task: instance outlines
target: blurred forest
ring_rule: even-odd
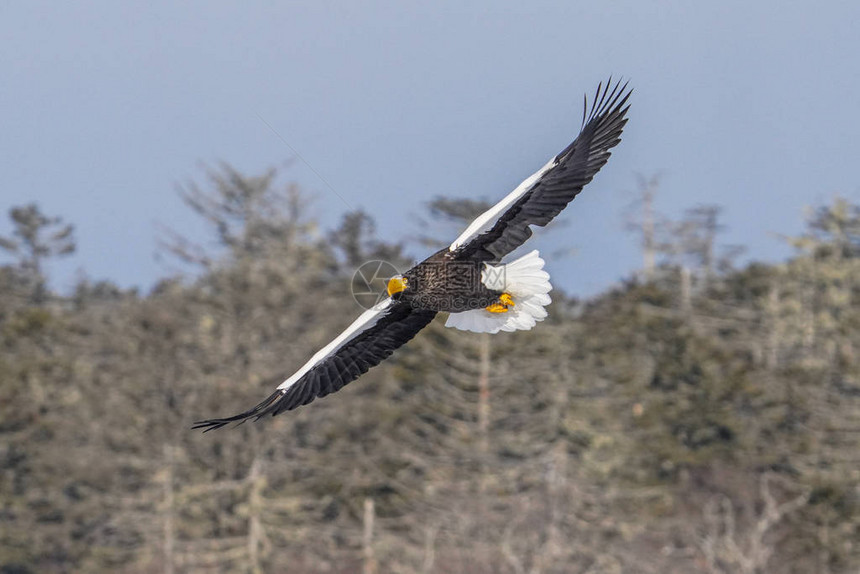
[[[736,264],[739,249],[720,245],[720,209],[715,206],[692,207],[679,221],[662,217],[651,207],[660,181],[643,178],[629,218],[632,240],[642,246],[642,271],[601,295],[583,302],[555,289],[549,319],[532,331],[479,336],[443,328],[443,316],[381,366],[333,396],[281,416],[205,434],[189,430],[193,421],[237,412],[257,402],[361,312],[348,292],[354,269],[365,260],[382,259],[406,267],[405,245],[377,239],[370,216],[350,212],[336,231],[323,232],[308,215],[308,197],[273,171],[248,177],[223,163],[180,191],[187,205],[210,226],[214,240],[201,244],[174,232],[163,232],[161,248],[189,273],[160,281],[148,295],[84,278],[70,295],[53,293],[46,272],[51,260],[74,252],[74,227],[31,204],[11,210],[13,234],[0,239],[5,262],[0,277],[0,573],[91,572],[155,573],[208,572],[533,574],[688,573],[857,573],[860,563],[860,206],[840,198],[810,211],[805,233],[787,239],[795,254],[782,264]],[[439,198],[425,214],[441,240],[483,205]]]

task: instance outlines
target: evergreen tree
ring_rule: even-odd
[[[9,214],[13,224],[13,233],[11,237],[0,236],[0,248],[18,259],[17,268],[29,291],[31,300],[38,304],[44,303],[47,295],[44,267],[45,261],[51,258],[68,256],[76,250],[73,235],[74,227],[70,224],[65,224],[60,217],[49,217],[43,214],[34,202],[25,206],[13,207]]]

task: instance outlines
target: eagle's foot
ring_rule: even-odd
[[[499,296],[499,302],[490,305],[485,309],[492,313],[504,313],[508,312],[509,307],[516,305],[515,304],[511,296],[506,293],[504,293]]]

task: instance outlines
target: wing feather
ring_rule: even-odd
[[[413,309],[408,303],[393,303],[389,298],[363,314],[331,343],[319,351],[298,371],[284,382],[269,396],[253,408],[234,416],[196,422],[192,428],[202,428],[205,432],[223,427],[232,422],[243,422],[249,418],[258,419],[266,415],[275,415],[309,403],[315,399],[337,391],[384,360],[432,321],[436,313],[431,311]]]
[[[627,90],[627,83],[616,82],[613,86],[611,81],[598,86],[589,112],[586,97],[583,109],[583,125],[577,138],[539,170],[523,182],[500,202],[476,219],[450,246],[449,250],[458,252],[458,256],[496,262],[526,241],[532,234],[531,225],[544,226],[562,211],[605,164],[609,157],[611,148],[618,144],[626,121],[627,103],[633,90]]]

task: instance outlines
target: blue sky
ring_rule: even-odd
[[[55,287],[68,290],[83,269],[89,277],[147,288],[169,270],[154,257],[159,224],[199,235],[202,229],[176,195],[177,184],[202,177],[201,162],[226,161],[250,175],[294,156],[269,125],[330,184],[334,192],[300,161],[284,172],[317,196],[312,209],[324,227],[334,226],[351,205],[374,214],[382,237],[401,238],[413,233],[424,204],[437,195],[499,199],[569,142],[579,129],[582,95],[611,74],[630,78],[635,90],[626,134],[607,166],[536,245],[546,252],[572,248],[576,254],[548,263],[556,284],[576,294],[593,294],[626,275],[640,263],[634,237],[623,230],[622,215],[636,185],[635,174],[664,174],[656,206],[670,217],[703,202],[725,207],[725,242],[747,245],[751,258],[776,261],[790,253],[774,235],[796,233],[802,228],[803,208],[841,194],[860,201],[857,137],[860,93],[860,2],[652,2],[639,0],[578,3],[498,2],[484,4],[387,2],[201,2],[136,4],[111,2],[7,2],[0,5],[0,175],[0,212],[30,201],[76,225],[79,250],[73,258],[53,266]],[[0,234],[11,229],[4,215]]]

